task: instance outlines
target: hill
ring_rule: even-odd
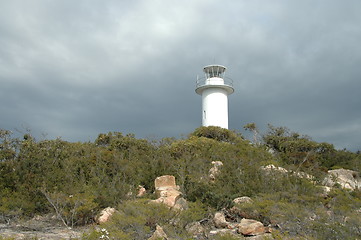
[[[31,135],[27,134],[21,139],[13,138],[10,131],[0,130],[0,221],[4,223],[31,218],[37,215],[55,214],[64,225],[74,227],[93,224],[100,210],[109,206],[121,210],[121,214],[106,225],[111,239],[147,239],[159,224],[163,226],[168,235],[175,239],[192,239],[192,235],[184,229],[190,224],[201,221],[206,227],[216,212],[224,212],[229,221],[237,221],[248,216],[274,229],[272,239],[356,239],[361,237],[361,192],[359,188],[346,189],[340,184],[334,184],[325,194],[324,182],[330,170],[343,168],[353,170],[355,174],[361,171],[361,154],[336,149],[329,143],[317,143],[308,137],[295,133],[284,127],[269,126],[269,131],[260,137],[255,125],[250,124],[245,127],[255,133],[253,142],[243,138],[241,134],[216,127],[200,127],[184,139],[167,138],[156,141],[135,138],[132,134],[124,135],[118,132],[100,134],[94,142],[67,142],[60,139],[36,141]],[[180,190],[189,204],[189,209],[179,213],[170,211],[162,206],[149,208],[148,199],[155,199],[155,191],[154,179],[164,175],[171,175],[175,177]],[[243,196],[251,198],[253,202],[241,206],[234,203],[233,199]],[[217,160],[223,163],[215,177],[210,177],[210,169]],[[99,231],[94,230],[91,234],[84,235],[83,239],[100,239]],[[147,194],[139,199],[136,194],[140,185],[147,189]],[[285,172],[261,170],[266,166],[272,166],[276,169],[285,169]],[[210,239],[235,239],[233,235],[225,238],[217,235]],[[239,210],[233,212],[229,210],[235,207]]]

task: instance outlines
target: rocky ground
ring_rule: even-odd
[[[52,216],[37,216],[32,219],[27,221],[21,221],[15,222],[8,224],[0,223],[0,238],[9,238],[18,240],[23,239],[49,240],[50,239],[54,240],[67,239],[79,239],[86,230],[87,232],[87,228],[83,227],[79,228],[68,228],[63,225]]]

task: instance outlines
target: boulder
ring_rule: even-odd
[[[229,224],[230,223],[226,221],[225,216],[223,212],[216,212],[213,219],[214,224],[216,228],[228,228]]]
[[[168,195],[165,196],[160,198],[164,204],[170,207],[171,207],[175,206],[176,202],[180,199],[181,195],[181,193],[175,192],[168,192]]]
[[[162,203],[171,208],[177,209],[178,210],[182,210],[187,208],[187,204],[186,200],[182,197],[182,193],[179,190],[179,186],[176,185],[175,178],[174,176],[166,175],[165,176],[157,177],[155,180],[155,193],[158,198],[159,199],[153,200],[151,201],[157,203]]]
[[[244,196],[242,197],[238,197],[233,200],[233,203],[238,204],[245,204],[252,203],[253,201],[250,197]]]
[[[104,209],[100,212],[98,219],[97,218],[97,223],[99,224],[104,223],[110,220],[111,217],[114,213],[116,211],[115,208],[108,207]]]
[[[352,190],[361,189],[361,180],[358,172],[346,169],[337,169],[335,170],[329,170],[328,173],[323,182],[323,184],[329,187],[333,187],[336,184],[338,184],[343,188]]]
[[[162,228],[158,225],[157,224],[155,232],[153,234],[148,240],[167,240],[168,238],[168,237]]]
[[[179,210],[183,210],[188,209],[188,203],[183,197],[179,197],[176,201],[173,207],[173,209]]]
[[[243,218],[238,226],[238,233],[239,233],[245,236],[253,236],[265,234],[265,233],[270,232],[269,228],[264,226],[261,222],[251,219],[244,219]]]
[[[164,188],[168,187],[172,188],[176,188],[177,186],[176,187],[175,177],[170,175],[166,175],[158,177],[155,180],[155,188]]]

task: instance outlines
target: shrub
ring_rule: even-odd
[[[129,240],[130,239],[146,239],[150,237],[152,233],[155,229],[157,224],[162,226],[169,224],[169,220],[173,218],[176,213],[172,211],[165,206],[160,204],[149,203],[149,199],[141,199],[137,200],[131,200],[125,201],[121,204],[119,206],[120,211],[116,213],[112,216],[111,221],[106,223],[100,226],[108,230],[111,237],[116,237],[113,239],[122,239],[117,236],[130,236]]]
[[[188,223],[203,219],[207,211],[204,205],[199,202],[193,203],[189,203],[189,209],[181,212],[172,210],[162,204],[158,204],[149,202],[149,199],[140,199],[136,200],[128,200],[119,205],[119,211],[113,215],[110,221],[101,225],[101,229],[106,229],[107,235],[110,239],[146,239],[151,236],[157,225],[161,226],[166,232],[169,237],[176,237],[179,239],[188,239],[188,236],[184,229]],[[101,235],[105,235],[104,231],[94,231],[85,235],[83,239],[89,240],[98,239]]]
[[[189,135],[192,136],[210,138],[218,141],[225,142],[233,143],[237,141],[237,139],[242,138],[241,135],[234,132],[230,130],[223,128],[214,126],[210,126],[206,127],[203,126],[198,128],[192,133]]]
[[[184,228],[187,224],[194,222],[199,221],[203,219],[210,213],[209,210],[206,205],[199,201],[195,201],[197,202],[188,202],[188,209],[181,211],[178,216],[179,220],[176,225],[180,227],[180,228]]]
[[[240,238],[241,237],[234,235],[236,234],[228,233],[219,233],[217,234],[210,239],[213,240],[239,240]]]
[[[257,212],[260,221],[264,221],[263,216],[267,216],[272,224],[280,227],[280,234],[292,237],[303,236],[307,239],[353,239],[361,234],[361,228],[359,224],[361,217],[355,210],[361,206],[359,199],[355,199],[345,191],[337,190],[330,193],[330,199],[324,202],[322,198],[313,191],[300,194],[296,191],[289,191],[277,192],[270,194],[263,194],[255,197],[253,203],[240,206],[236,206],[244,212],[252,213]],[[269,222],[264,222],[265,224],[269,224]]]

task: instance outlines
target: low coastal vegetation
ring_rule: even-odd
[[[216,127],[200,127],[183,139],[166,138],[158,140],[137,139],[134,135],[117,132],[103,133],[93,142],[69,142],[59,139],[38,141],[29,134],[25,134],[22,138],[15,138],[9,130],[0,130],[0,222],[8,224],[23,219],[29,219],[37,215],[54,214],[64,226],[73,227],[94,225],[100,210],[110,206],[119,210],[110,221],[94,228],[83,235],[82,239],[148,239],[160,224],[171,239],[194,239],[193,235],[186,230],[192,224],[197,222],[209,227],[215,212],[224,211],[229,221],[237,221],[238,218],[247,217],[260,221],[266,226],[272,227],[272,239],[361,239],[361,189],[346,189],[336,184],[326,194],[322,184],[329,170],[342,168],[352,170],[356,173],[361,172],[361,153],[335,149],[332,144],[315,142],[311,138],[295,133],[284,127],[270,126],[265,134],[259,134],[255,124],[248,124],[244,127],[255,135],[252,140],[245,139],[240,133]],[[163,205],[155,205],[150,207],[149,200],[154,198],[154,179],[165,174],[175,176],[178,185],[188,203],[188,209],[183,211],[171,211]],[[223,163],[215,178],[210,178],[209,172],[216,160]],[[262,167],[271,165],[288,169],[285,173],[263,171]],[[239,205],[232,200],[246,195],[254,200],[250,203]],[[225,235],[205,236],[201,239],[240,239]],[[137,197],[139,185],[146,189],[146,195]],[[301,177],[294,173],[306,174],[313,178]]]

